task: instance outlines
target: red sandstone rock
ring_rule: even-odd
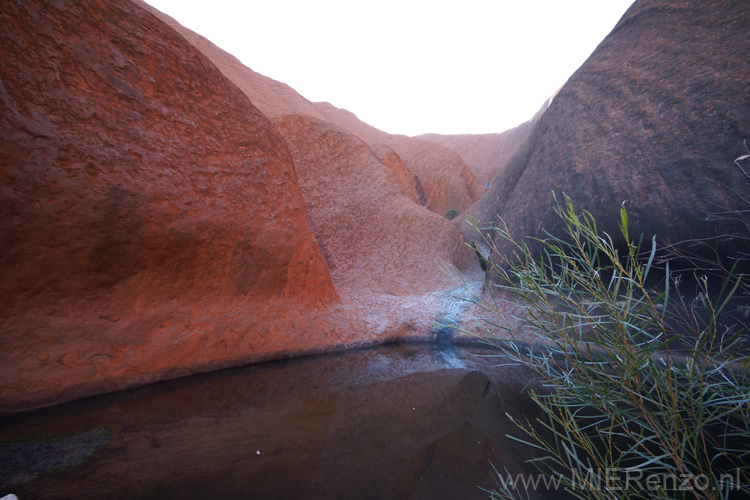
[[[287,86],[258,74],[240,64],[237,59],[150,6],[150,11],[171,26],[208,56],[267,116],[277,118],[292,115],[312,117],[313,128],[334,130],[321,121],[336,123],[348,133],[358,136],[369,144],[371,151],[358,157],[365,158],[365,165],[357,165],[362,171],[356,190],[339,191],[340,183],[351,181],[347,176],[354,171],[338,170],[338,176],[320,175],[329,160],[344,168],[347,161],[357,163],[359,159],[347,159],[345,151],[321,151],[318,161],[322,166],[306,173],[317,188],[303,191],[307,204],[321,210],[321,201],[335,213],[340,207],[362,202],[350,197],[359,196],[385,211],[390,203],[394,188],[443,216],[450,208],[465,209],[480,197],[484,189],[477,181],[473,172],[450,150],[426,142],[384,133],[358,120],[354,114],[325,103],[310,103]],[[330,147],[328,143],[312,143],[302,146],[305,140],[318,141],[318,133],[306,134],[304,138],[296,137],[288,128],[285,132],[286,139],[297,144],[297,150],[313,150]],[[381,223],[370,222],[359,213],[359,222],[348,227],[349,247],[364,244],[365,239],[359,238],[359,228],[368,228]],[[445,250],[434,246],[446,243],[441,236],[431,241],[424,239],[422,250],[415,255],[441,253]],[[381,227],[382,234],[388,238],[410,237],[401,226]],[[397,184],[392,177],[384,184],[379,180],[384,164],[396,174]],[[464,240],[458,233],[451,233],[454,239],[447,243],[450,249],[460,248]],[[395,256],[385,252],[381,257],[381,267],[390,268]],[[410,280],[419,289],[424,276],[415,276]],[[361,142],[352,137],[337,142],[334,147],[340,144]],[[409,154],[407,161],[396,148]],[[295,157],[296,167],[301,176],[302,170]],[[457,257],[464,267],[465,256]],[[420,225],[426,228],[433,224],[427,222]],[[380,280],[389,275],[380,273]],[[373,152],[379,161],[373,161]]]
[[[308,350],[342,341],[328,323],[316,327],[311,312],[328,309],[336,297],[329,271],[311,230],[287,144],[264,116],[207,59],[154,17],[129,2],[6,2],[0,21],[0,106],[1,246],[0,257],[0,408],[7,409],[51,402],[299,350],[297,335],[306,334]]]
[[[653,235],[674,242],[705,239],[709,253],[727,254],[741,249],[741,241],[715,237],[735,233],[747,236],[747,224],[738,218],[715,221],[711,214],[748,208],[743,198],[750,190],[747,179],[732,162],[746,152],[742,142],[750,137],[750,99],[746,98],[750,84],[750,39],[745,28],[750,25],[750,10],[745,2],[714,0],[689,4],[671,0],[638,0],[577,72],[568,81],[536,125],[529,141],[519,150],[484,198],[469,211],[473,218],[486,221],[501,214],[515,236],[543,236],[543,230],[562,235],[559,218],[553,213],[551,191],[569,194],[578,210],[588,210],[596,217],[599,229],[617,237],[620,204],[624,202],[630,213],[630,234],[636,238],[642,232],[647,242]]]
[[[419,200],[418,190],[424,193],[425,205],[431,210],[442,215],[449,209],[465,210],[484,193],[484,187],[476,179],[476,173],[449,149],[437,147],[414,139],[384,133],[358,120],[354,114],[335,107],[328,103],[311,103],[288,86],[252,71],[238,60],[203,37],[183,27],[173,19],[139,0],[136,0],[142,5],[178,32],[203,53],[234,83],[238,86],[263,113],[272,118],[292,114],[302,114],[313,118],[327,120],[364,139],[375,149],[381,145],[387,145],[403,159],[399,162],[392,155],[386,157],[389,167],[399,169],[402,162],[411,173],[412,181],[398,171],[399,178],[411,195],[413,187],[415,191],[415,199]]]
[[[471,172],[454,153],[438,146],[417,141],[429,150],[441,150],[447,161],[434,153],[419,167],[426,171],[426,187],[396,151],[380,142],[357,139],[359,129],[369,129],[379,137],[387,139],[391,136],[358,121],[354,115],[324,103],[311,104],[288,87],[240,66],[235,58],[161,13],[151,9],[157,15],[199,48],[266,114],[272,117],[292,147],[295,164],[313,227],[329,264],[334,270],[334,281],[341,298],[341,307],[351,306],[362,323],[358,338],[368,338],[368,333],[378,335],[378,340],[426,334],[436,310],[444,305],[442,294],[449,296],[456,283],[439,272],[435,259],[461,268],[471,275],[478,270],[478,260],[465,248],[463,236],[446,225],[443,217],[437,217],[412,202],[428,204],[427,193],[431,192],[434,198],[467,207],[481,189]],[[326,108],[355,117],[349,124],[359,128],[340,128],[327,122]],[[442,216],[446,212],[438,206],[437,212]]]
[[[404,188],[408,196],[417,203],[421,204],[425,204],[423,189],[417,187],[416,178],[408,169],[399,155],[391,148],[382,144],[376,144],[371,147],[373,153],[377,156],[381,163],[393,171]]]
[[[165,24],[135,4],[124,2],[9,3],[0,20],[0,178],[0,233],[0,411],[12,411],[243,363],[330,349],[427,335],[438,312],[452,298],[453,281],[441,275],[434,260],[442,260],[471,274],[479,267],[452,224],[414,203],[407,178],[394,159],[387,168],[367,145],[340,129],[312,117],[284,116],[301,105],[285,86],[252,97],[274,114],[287,140],[244,95],[269,79],[258,78],[238,90],[208,59]],[[299,160],[298,171],[310,208],[305,206],[292,159]]]
[[[289,115],[273,121],[288,141],[298,174],[300,187],[306,200],[313,230],[318,238],[338,288],[356,289],[356,293],[374,292],[394,296],[408,296],[452,287],[456,285],[442,274],[435,262],[449,263],[470,274],[477,268],[477,259],[455,226],[443,217],[424,209],[407,196],[393,171],[383,165],[364,141],[327,122],[300,115]]]
[[[478,181],[472,168],[467,166],[455,152],[442,146],[415,138],[385,133],[361,121],[351,112],[337,108],[328,103],[315,103],[316,108],[330,121],[362,138],[372,145],[384,144],[396,151],[412,174],[416,177],[423,190],[427,208],[441,215],[452,209],[463,212],[484,194],[485,188]]]
[[[394,149],[401,156],[408,167],[420,181],[427,203],[425,207],[441,215],[445,215],[449,210],[456,210],[462,212],[479,200],[486,190],[484,186],[480,184],[473,169],[467,166],[455,152],[442,146],[418,139],[404,136],[391,136],[386,144]]]

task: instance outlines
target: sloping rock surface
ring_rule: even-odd
[[[453,135],[435,134],[425,134],[415,137],[417,138],[438,144],[456,152],[466,164],[475,170],[478,180],[483,184],[491,182],[494,177],[501,173],[508,162],[528,138],[534,126],[551,102],[553,98],[549,98],[544,104],[540,110],[528,121],[501,133],[479,134],[457,134]]]
[[[204,37],[182,26],[174,19],[151,6],[142,0],[132,0],[138,5],[147,10],[177,32],[209,59],[224,75],[250,98],[252,102],[262,113],[271,118],[287,114],[303,114],[320,119],[324,119],[315,106],[288,85],[260,74],[245,66],[239,59],[223,50]]]
[[[441,215],[445,215],[450,210],[464,211],[479,199],[486,191],[485,187],[478,182],[476,173],[452,150],[430,142],[405,136],[389,136],[385,143],[396,151],[410,170],[420,182],[428,209]]]
[[[10,2],[0,18],[0,235],[0,411],[14,411],[228,366],[312,352],[430,335],[432,324],[452,302],[456,284],[440,272],[437,261],[472,274],[479,264],[452,223],[419,205],[419,183],[388,147],[373,147],[315,114],[317,109],[288,87],[253,73],[204,39],[192,40],[186,30],[175,31],[136,2]],[[250,102],[257,101],[275,124]]]
[[[630,228],[631,238],[643,233],[648,241],[652,235],[671,241],[706,240],[709,253],[726,242],[715,236],[748,231],[744,222],[735,218],[717,220],[716,214],[748,207],[737,196],[748,193],[748,181],[732,161],[746,152],[742,141],[750,137],[750,101],[746,96],[750,87],[750,41],[745,30],[750,23],[750,10],[745,2],[714,0],[697,3],[668,0],[638,0],[579,70],[568,81],[536,125],[531,136],[494,183],[487,195],[468,212],[473,218],[488,221],[501,214],[515,236],[543,236],[545,231],[561,235],[560,221],[554,213],[551,192],[566,192],[579,210],[588,209],[597,219],[600,229],[614,236],[618,234],[619,208],[623,201],[631,214]],[[727,242],[720,254],[737,250],[738,240]]]
[[[383,144],[376,144],[371,147],[373,153],[377,156],[381,163],[393,171],[404,188],[407,195],[415,202],[421,204],[425,203],[423,188],[417,182],[416,176],[409,171],[401,157],[391,148]]]
[[[382,164],[365,142],[332,124],[301,115],[289,115],[273,121],[288,141],[299,177],[301,190],[306,200],[313,229],[320,242],[337,287],[360,288],[395,296],[407,296],[441,289],[452,284],[440,271],[435,262],[451,263],[467,273],[476,268],[477,260],[456,227],[443,217],[422,208],[406,195],[396,174]]]
[[[374,149],[386,145],[402,158],[400,162],[389,152],[383,162],[393,169],[395,164],[403,163],[415,179],[411,182],[399,173],[399,178],[406,186],[411,196],[413,183],[421,184],[416,190],[423,192],[424,204],[427,208],[443,216],[450,209],[464,210],[480,198],[484,191],[484,184],[477,181],[475,172],[469,167],[450,149],[435,146],[416,139],[385,133],[361,121],[351,112],[337,108],[328,103],[311,103],[287,85],[257,73],[245,66],[237,59],[201,36],[183,27],[172,18],[147,5],[141,0],[135,0],[176,30],[203,53],[234,83],[240,88],[263,113],[272,118],[292,114],[299,114],[331,122],[363,139]],[[419,200],[419,194],[414,197]]]
[[[439,186],[442,198],[466,207],[478,198],[482,188],[457,155],[444,148],[420,141],[429,150],[441,149],[450,160],[450,166],[435,156],[424,164],[433,168],[425,185],[396,150],[383,142],[391,136],[357,120],[352,113],[325,104],[311,103],[283,84],[258,75],[248,68],[239,66],[235,58],[155,9],[150,10],[197,46],[274,122],[290,146],[311,223],[332,272],[341,303],[350,306],[360,321],[359,336],[377,335],[380,340],[426,334],[444,306],[453,299],[456,282],[441,273],[438,264],[457,267],[479,280],[478,258],[465,246],[465,238],[443,217],[445,209],[437,216],[418,204],[428,205],[428,187]],[[338,125],[334,118],[340,113],[355,119]],[[368,140],[361,130],[369,130],[372,135],[383,140]]]
[[[315,103],[316,108],[330,121],[358,136],[373,146],[383,144],[394,150],[402,159],[407,168],[416,178],[424,193],[425,205],[428,209],[441,215],[452,209],[462,212],[479,199],[485,192],[484,186],[478,181],[476,172],[470,167],[452,150],[434,143],[415,138],[383,132],[361,121],[351,112],[337,108],[329,103]]]
[[[0,178],[0,276],[0,407],[17,409],[279,355],[300,349],[299,340],[304,332],[304,349],[314,349],[341,342],[347,337],[334,325],[336,290],[319,246],[313,235],[287,144],[268,120],[205,57],[159,21],[130,2],[8,2],[0,19]]]

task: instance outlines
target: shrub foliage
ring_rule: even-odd
[[[493,251],[487,261],[488,278],[484,295],[473,300],[485,313],[483,338],[501,349],[506,357],[531,369],[545,390],[529,393],[547,419],[532,421],[518,415],[508,415],[524,433],[521,441],[540,450],[535,466],[576,498],[666,498],[727,499],[750,485],[750,378],[745,326],[734,307],[736,300],[747,300],[747,279],[732,270],[717,281],[696,271],[691,276],[696,290],[688,297],[678,288],[668,265],[658,269],[654,263],[657,252],[656,238],[643,247],[631,240],[626,207],[620,209],[620,229],[628,248],[616,248],[610,236],[598,230],[594,217],[588,212],[577,213],[567,197],[556,205],[565,226],[564,237],[547,236],[540,254],[533,254],[524,243],[515,241],[503,223],[478,232]],[[526,495],[513,484],[500,480],[492,498],[514,498]],[[513,255],[499,255],[494,244],[497,237],[512,242],[516,250]]]

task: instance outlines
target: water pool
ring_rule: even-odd
[[[494,486],[492,464],[513,474],[526,470],[530,451],[505,435],[517,432],[504,414],[532,414],[535,408],[524,394],[526,378],[521,369],[506,366],[480,348],[456,349],[447,360],[445,352],[430,344],[403,344],[261,364],[175,380],[0,419],[0,496],[13,492],[21,499],[330,499],[489,499],[482,489]]]

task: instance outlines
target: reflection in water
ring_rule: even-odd
[[[0,458],[0,496],[12,492],[21,498],[132,499],[210,498],[225,499],[458,499],[489,498],[482,489],[494,486],[491,463],[514,474],[522,471],[528,450],[505,436],[516,432],[504,415],[533,412],[530,402],[521,396],[525,382],[519,369],[493,366],[498,360],[481,356],[481,351],[456,351],[466,368],[451,367],[431,346],[401,345],[252,366],[188,378],[69,404],[30,414],[17,415],[0,420],[0,442],[14,441]],[[34,443],[37,461],[46,460],[37,444],[61,435],[97,435],[96,450],[85,462],[34,477],[12,468],[23,443]],[[93,445],[87,442],[80,445],[87,449]]]

